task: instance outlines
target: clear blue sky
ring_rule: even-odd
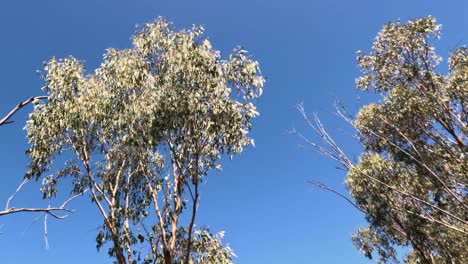
[[[223,172],[209,175],[203,188],[197,226],[208,225],[213,231],[226,230],[226,240],[236,252],[239,264],[286,263],[370,263],[354,249],[350,238],[354,228],[365,225],[364,216],[333,194],[314,189],[306,183],[307,179],[323,180],[341,191],[344,174],[334,168],[334,164],[311,152],[298,147],[299,141],[286,133],[292,127],[307,132],[294,106],[303,101],[309,112],[319,112],[328,126],[351,155],[358,156],[360,152],[340,128],[343,124],[330,116],[334,96],[340,96],[352,110],[356,109],[357,99],[353,80],[360,74],[355,65],[355,50],[368,51],[376,34],[385,22],[399,18],[403,20],[429,15],[435,16],[443,25],[442,40],[437,43],[437,50],[444,57],[457,46],[468,43],[468,0],[455,1],[399,0],[389,1],[361,0],[297,1],[248,0],[226,1],[149,1],[96,0],[66,1],[52,0],[32,1],[3,1],[0,5],[0,78],[1,82],[0,115],[4,114],[19,101],[33,95],[40,95],[42,83],[36,71],[42,68],[41,63],[52,56],[60,57],[72,55],[85,61],[90,72],[99,64],[106,48],[130,48],[130,37],[135,30],[135,26],[163,16],[172,21],[179,28],[203,24],[214,47],[226,54],[239,44],[245,46],[260,63],[263,74],[267,77],[264,95],[259,102],[260,117],[255,120],[252,134],[257,146],[250,149],[233,161],[225,160]],[[50,220],[48,224],[50,249],[44,249],[42,220],[32,223],[37,215],[24,214],[0,217],[0,262],[5,264],[26,263],[111,263],[105,250],[97,254],[95,247],[96,228],[103,222],[87,198],[70,205],[78,211],[65,221]],[[24,152],[28,148],[23,127],[31,106],[14,116],[15,123],[0,128],[0,164],[1,168],[0,206],[20,182],[28,164]],[[32,184],[17,196],[14,206],[44,205],[39,192],[39,184]]]

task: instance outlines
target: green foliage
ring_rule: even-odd
[[[109,250],[110,255],[116,256],[119,263],[141,262],[146,263],[201,263],[208,259],[212,263],[231,263],[232,250],[220,244],[220,236],[212,236],[205,230],[193,230],[198,198],[198,183],[213,169],[220,169],[219,161],[222,155],[239,154],[254,141],[247,136],[251,126],[250,120],[259,114],[251,101],[261,96],[264,80],[259,74],[258,63],[250,59],[244,50],[237,47],[227,60],[221,60],[220,55],[203,36],[203,27],[194,27],[189,30],[174,31],[170,23],[161,18],[146,25],[133,38],[133,48],[124,50],[108,49],[101,66],[92,74],[86,74],[82,63],[72,57],[58,60],[52,59],[46,63],[43,89],[49,96],[49,103],[37,103],[26,126],[31,147],[28,151],[30,161],[28,177],[38,179],[51,169],[56,156],[61,155],[71,160],[64,164],[54,164],[60,168],[43,180],[44,197],[49,197],[56,193],[58,185],[66,178],[72,178],[72,193],[81,193],[89,188],[91,197],[105,219],[97,239],[98,249],[110,240],[114,244]],[[178,220],[185,210],[193,220],[185,228]],[[139,244],[148,243],[148,252],[141,252]]]
[[[365,213],[370,226],[357,231],[353,238],[355,245],[371,259],[374,251],[379,257],[378,262],[397,262],[395,246],[408,246],[412,249],[405,261],[409,263],[468,263],[468,159],[468,49],[463,47],[452,52],[449,62],[449,72],[445,75],[437,72],[436,68],[441,59],[435,52],[431,42],[438,38],[440,27],[432,17],[408,21],[405,25],[399,22],[386,24],[375,40],[372,51],[368,54],[358,53],[358,62],[363,74],[357,81],[358,89],[373,90],[384,98],[380,102],[362,107],[353,123],[358,131],[360,140],[364,147],[364,152],[357,164],[350,167],[346,182],[356,203]]]

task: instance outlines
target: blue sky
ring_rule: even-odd
[[[414,0],[374,1],[370,0],[288,1],[259,0],[217,1],[148,1],[97,0],[65,1],[52,0],[32,1],[3,1],[0,5],[0,77],[1,81],[0,115],[6,114],[16,103],[33,95],[41,95],[42,82],[35,70],[42,69],[42,62],[53,56],[60,57],[72,55],[86,62],[87,69],[91,71],[100,64],[102,55],[107,47],[128,48],[136,24],[142,24],[162,15],[173,22],[177,28],[189,27],[193,24],[203,24],[214,47],[226,55],[238,44],[245,46],[258,61],[267,80],[263,96],[257,104],[261,115],[255,120],[252,134],[257,146],[247,150],[233,161],[225,160],[222,171],[208,176],[202,191],[197,226],[207,225],[214,231],[226,230],[225,240],[234,249],[241,264],[272,263],[370,263],[354,249],[350,238],[354,229],[365,224],[364,216],[337,197],[313,188],[306,183],[307,179],[321,180],[344,192],[344,174],[334,168],[333,163],[310,151],[299,147],[299,141],[286,132],[293,128],[308,132],[294,106],[303,101],[308,112],[318,112],[326,124],[351,156],[359,156],[359,150],[342,123],[331,115],[335,95],[339,97],[355,112],[359,103],[353,80],[360,75],[355,63],[355,50],[368,51],[375,36],[385,22],[399,19],[403,20],[430,15],[435,16],[443,26],[442,39],[436,43],[437,50],[445,59],[450,51],[467,42],[468,1],[434,1]],[[0,263],[112,263],[105,251],[97,253],[95,249],[96,228],[103,222],[87,198],[70,204],[77,212],[64,221],[49,219],[48,228],[50,248],[44,249],[42,220],[34,221],[37,215],[25,214],[0,217]],[[26,107],[14,117],[15,123],[0,128],[0,161],[2,181],[0,185],[0,206],[20,183],[28,162],[23,152],[28,148],[23,126],[31,107]],[[32,184],[19,193],[13,202],[15,206],[43,205],[38,184]],[[364,95],[364,101],[373,99]]]

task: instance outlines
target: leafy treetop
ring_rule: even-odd
[[[113,242],[108,254],[116,257],[118,263],[231,263],[233,255],[231,249],[220,242],[221,235],[213,235],[205,228],[194,230],[199,193],[198,186],[211,169],[220,169],[220,156],[238,154],[253,142],[248,136],[252,118],[259,114],[252,102],[261,95],[264,79],[259,73],[258,63],[250,59],[245,50],[237,47],[227,60],[221,59],[219,51],[213,49],[209,40],[203,37],[204,28],[195,26],[188,30],[175,31],[169,22],[161,18],[144,26],[133,38],[133,48],[123,50],[107,49],[102,65],[92,74],[86,74],[82,63],[72,57],[58,60],[52,58],[45,66],[45,84],[43,89],[49,97],[48,103],[39,102],[35,107],[26,126],[31,147],[28,151],[30,162],[27,178],[42,178],[44,198],[52,197],[58,191],[57,184],[67,178],[71,178],[73,195],[90,189],[92,201],[103,216],[104,222],[97,238],[98,249],[108,241]],[[59,154],[70,160],[62,164],[52,165]],[[188,222],[179,220],[186,210]],[[145,247],[137,246],[144,243],[149,246]]]

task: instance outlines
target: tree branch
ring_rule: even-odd
[[[419,202],[436,210],[445,215],[466,225],[467,221],[456,215],[412,194],[404,191],[395,186],[392,186],[374,177],[359,169],[344,153],[336,144],[323,126],[322,126],[320,121],[315,121],[315,125],[305,113],[303,106],[299,105],[297,108],[303,116],[307,123],[322,140],[325,146],[325,147],[319,145],[311,141],[306,137],[301,134],[294,131],[296,135],[326,156],[344,165],[347,170],[351,168],[356,169],[364,176],[370,180],[382,185],[395,192],[414,201]],[[392,142],[376,133],[373,131],[368,131],[381,139],[388,141],[394,147],[398,148],[415,161],[422,166],[443,185],[444,189],[448,190],[448,186],[441,180],[439,176],[424,163]],[[316,182],[308,182],[321,188],[332,192],[344,198],[349,202],[354,205],[354,203],[341,194],[326,185]],[[425,215],[425,219],[444,226],[451,225],[437,219],[428,219]],[[449,189],[448,191],[450,195],[466,206],[463,202],[459,200],[453,192]],[[448,226],[453,230],[461,232],[465,234],[466,231],[460,229],[453,226]],[[314,121],[319,118],[314,114]],[[352,125],[351,120],[345,120]],[[413,142],[409,141],[410,144],[414,146]],[[410,139],[405,136],[406,141]],[[344,115],[339,113],[340,116]]]
[[[28,212],[45,213],[57,219],[63,219],[69,216],[67,215],[60,216],[55,213],[60,211],[63,212],[73,213],[75,211],[64,207],[71,201],[85,193],[87,190],[80,194],[75,195],[66,200],[60,207],[49,207],[45,208],[21,207],[21,208],[10,207],[10,204],[14,197],[22,188],[29,180],[25,178],[22,183],[18,187],[12,195],[8,198],[5,209],[0,212],[0,216],[11,214],[24,212]]]
[[[187,242],[187,250],[185,258],[185,264],[189,264],[190,260],[190,254],[192,243],[192,235],[197,209],[199,195],[198,191],[199,177],[198,179],[199,169],[199,153],[197,153],[195,162],[195,175],[192,175],[192,183],[194,186],[194,196],[192,196],[192,212],[191,219],[189,225],[188,235]],[[196,149],[198,149],[198,145],[197,143]]]
[[[350,199],[341,193],[330,187],[322,183],[316,181],[310,180],[306,181],[310,184],[320,188],[331,192],[339,196],[344,199],[354,207],[365,214],[367,213],[362,209],[355,203]]]
[[[60,216],[55,214],[54,211],[63,211],[71,213],[75,212],[72,210],[60,207],[56,207],[38,208],[14,208],[14,207],[6,210],[0,211],[0,216],[17,213],[24,212],[41,212],[46,213],[58,219],[63,219],[67,217],[69,215]]]
[[[48,99],[50,97],[46,96],[33,96],[28,99],[19,103],[4,117],[0,120],[0,126],[14,122],[12,121],[8,121],[15,113],[28,104],[38,100],[44,99]]]

